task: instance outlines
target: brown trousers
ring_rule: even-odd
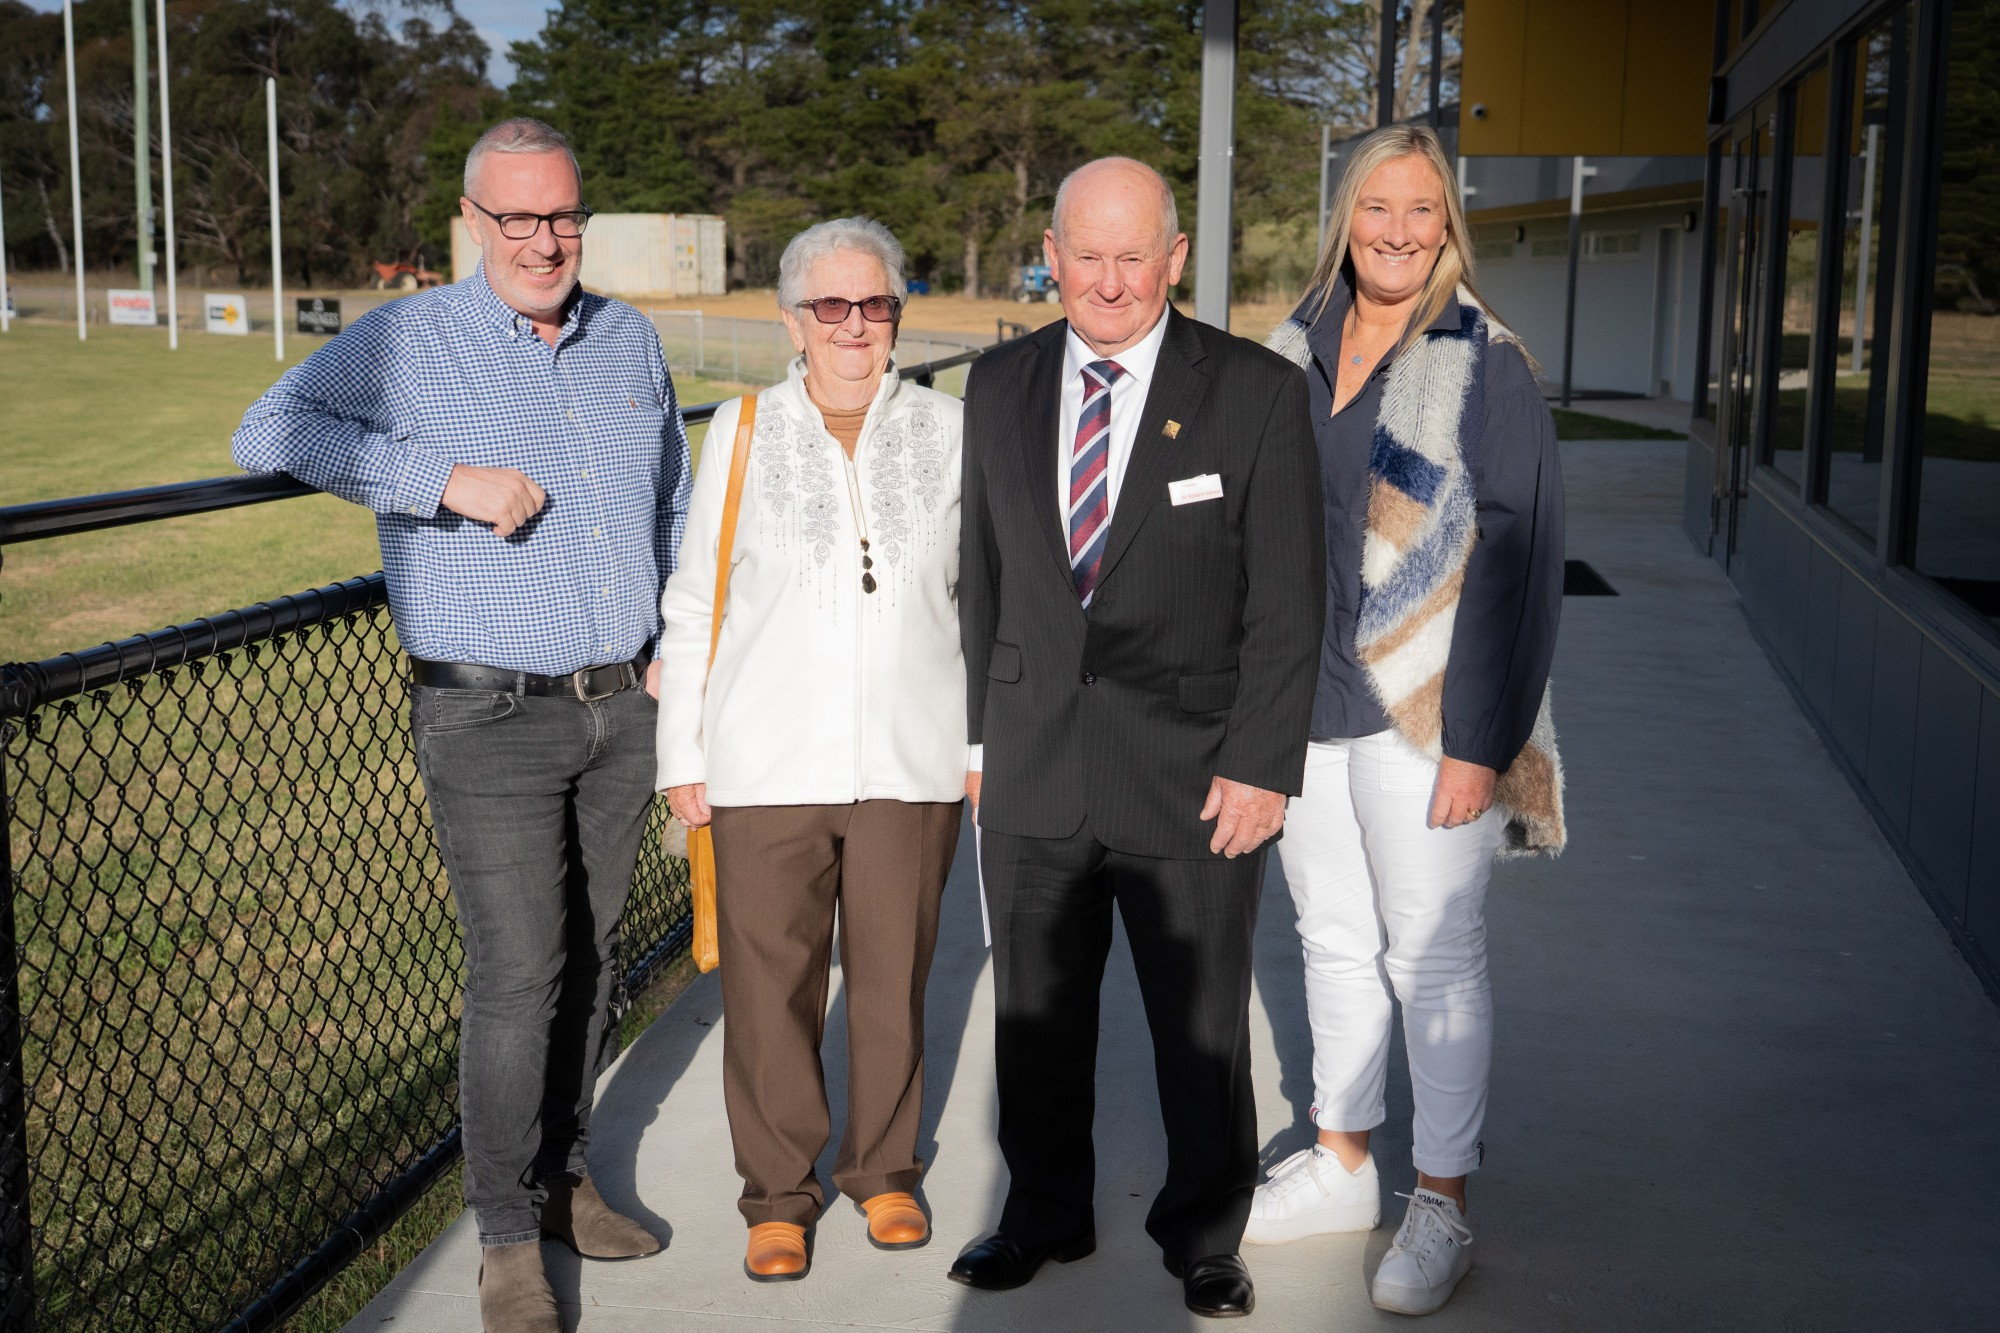
[[[775,1221],[811,1226],[825,1206],[814,1165],[830,1136],[830,1116],[821,1058],[836,910],[848,1027],[848,1108],[833,1179],[840,1191],[858,1202],[887,1191],[914,1191],[924,1166],[915,1153],[922,1101],[925,991],[937,936],[940,901],[960,829],[960,804],[871,800],[853,804],[716,808],[713,812],[720,967],[724,1006],[724,1091],[738,1171],[745,1183],[738,1207],[749,1225]]]

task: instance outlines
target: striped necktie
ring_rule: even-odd
[[[1075,587],[1084,609],[1089,609],[1096,587],[1109,524],[1108,474],[1111,410],[1111,386],[1125,371],[1115,361],[1101,360],[1082,367],[1084,392],[1071,464],[1068,512],[1069,555]]]

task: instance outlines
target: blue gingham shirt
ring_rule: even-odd
[[[580,291],[554,349],[492,291],[482,269],[462,281],[371,310],[285,375],[249,409],[231,444],[238,465],[255,472],[281,472],[375,511],[392,615],[403,647],[415,657],[553,675],[633,659],[648,641],[658,641],[660,591],[674,566],[685,524],[692,474],[683,422],[656,331],[647,318],[624,303]],[[440,506],[453,464],[515,468],[541,485],[549,497],[542,512],[509,540]]]

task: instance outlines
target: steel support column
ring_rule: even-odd
[[[1236,0],[1208,0],[1204,12],[1199,171],[1198,175],[1195,260],[1196,318],[1226,331],[1229,325],[1230,279],[1232,236],[1236,23]]]

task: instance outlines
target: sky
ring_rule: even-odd
[[[493,84],[504,89],[513,79],[513,67],[506,57],[510,42],[534,37],[543,27],[546,12],[555,5],[555,0],[458,0],[457,10],[474,26],[491,50],[487,73]],[[60,11],[63,0],[25,0],[32,8],[49,12]],[[343,0],[351,10],[367,7],[361,0]],[[384,7],[394,8],[393,0]]]

